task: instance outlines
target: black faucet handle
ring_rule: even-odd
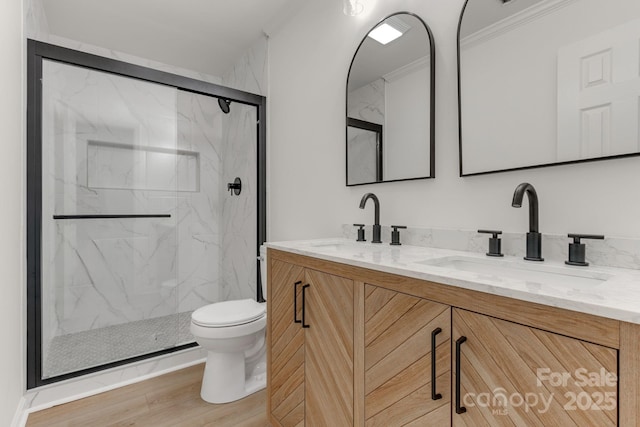
[[[501,240],[498,236],[502,234],[502,230],[484,230],[480,229],[482,230],[478,230],[478,233],[490,234],[493,236],[489,238],[489,251],[485,254],[488,256],[497,257],[501,257],[505,256],[501,252]]]
[[[572,238],[574,239],[574,243],[581,243],[580,239],[595,239],[602,240],[606,237],[603,235],[583,234],[579,234],[571,233],[567,235],[569,236],[567,237]]]
[[[393,230],[391,234],[392,234],[392,240],[390,244],[391,245],[401,245],[400,240],[400,234],[399,229],[405,229],[408,227],[406,226],[390,225]]]
[[[478,233],[491,234],[493,235],[492,238],[498,238],[498,235],[502,234],[502,231],[500,230],[486,230],[482,229],[477,231]]]
[[[357,241],[366,241],[365,236],[365,229],[364,231],[365,224],[353,224],[353,226],[358,227],[357,234],[358,234]]]
[[[569,254],[568,259],[565,264],[576,266],[588,266],[589,264],[586,260],[586,245],[583,243],[581,243],[581,239],[596,239],[601,240],[606,237],[603,235],[581,234],[569,233],[568,237],[573,239],[573,243],[569,243]]]

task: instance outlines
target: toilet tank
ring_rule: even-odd
[[[267,291],[266,287],[267,285],[267,249],[265,245],[260,245],[260,255],[259,259],[260,263],[261,285],[263,297],[266,301]]]

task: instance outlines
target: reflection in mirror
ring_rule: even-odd
[[[433,39],[427,26],[419,17],[408,13],[398,13],[387,18],[373,28],[360,44],[352,61],[347,82],[347,123],[346,142],[347,186],[389,181],[429,178],[434,177],[434,50]]]
[[[459,26],[460,108],[460,170],[462,176],[551,165],[621,157],[640,154],[640,0],[467,0]]]
[[[350,118],[347,118],[347,127],[348,153],[347,157],[349,162],[347,168],[348,182],[354,185],[358,184],[382,181],[382,142],[383,126],[378,124]]]

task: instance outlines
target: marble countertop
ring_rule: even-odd
[[[269,248],[355,266],[444,284],[461,288],[488,293],[633,323],[640,324],[640,270],[594,266],[582,267],[570,266],[556,262],[530,262],[514,257],[493,258],[477,253],[406,245],[395,246],[336,238],[265,243]]]

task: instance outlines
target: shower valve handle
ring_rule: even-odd
[[[233,183],[228,183],[227,186],[227,190],[230,191],[231,195],[238,195],[241,193],[242,187],[242,183],[240,178],[236,177]]]

